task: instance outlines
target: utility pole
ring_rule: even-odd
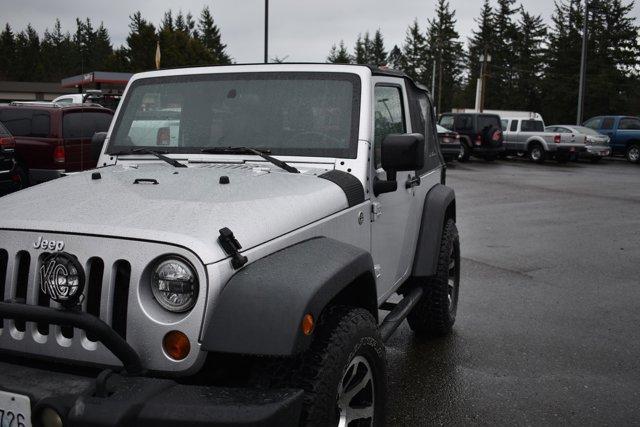
[[[435,90],[436,74],[436,70],[437,62],[434,58],[433,62],[432,75],[431,93],[432,97],[435,96]]]
[[[269,62],[268,55],[268,35],[269,13],[269,0],[265,0],[265,19],[264,32],[265,30],[264,39],[264,62],[265,64]]]
[[[582,47],[581,62],[579,86],[577,113],[576,125],[581,125],[583,120],[584,97],[586,82],[587,51],[588,45],[588,11],[589,1],[585,0],[585,9],[583,21]]]

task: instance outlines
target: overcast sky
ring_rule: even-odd
[[[195,0],[105,0],[0,0],[1,8],[0,21],[7,21],[15,29],[23,29],[29,22],[41,33],[59,17],[65,30],[73,32],[75,25],[75,17],[88,17],[95,22],[103,22],[109,31],[115,46],[123,44],[128,32],[129,15],[138,10],[148,19],[158,25],[165,10],[190,12],[196,17],[204,5],[210,6],[217,24],[221,28],[223,40],[228,46],[228,52],[236,62],[261,62],[263,57],[264,0],[217,0],[213,1]],[[395,44],[401,44],[407,27],[416,17],[423,28],[428,18],[433,18],[434,0],[270,0],[270,57],[288,57],[286,61],[324,61],[332,45],[344,39],[351,51],[358,33],[381,28],[388,50]],[[475,27],[474,18],[479,14],[482,0],[449,0],[458,20],[457,29],[465,41]],[[540,14],[548,21],[553,11],[553,0],[522,0],[521,4],[531,13]],[[633,16],[640,17],[640,5],[636,5]]]

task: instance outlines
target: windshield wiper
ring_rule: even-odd
[[[113,155],[118,155],[141,154],[147,154],[152,155],[165,162],[175,167],[188,167],[176,160],[164,155],[165,152],[143,148],[136,148],[138,149],[127,150],[114,153],[107,153]]]
[[[291,173],[299,173],[299,170],[289,165],[283,161],[277,159],[269,155],[267,150],[263,150],[247,147],[212,147],[210,148],[203,148],[200,152],[208,154],[253,154],[259,156],[273,164]]]

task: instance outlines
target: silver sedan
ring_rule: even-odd
[[[603,135],[592,129],[583,126],[569,125],[554,125],[545,127],[546,132],[555,132],[565,134],[570,134],[574,141],[579,142],[584,142],[587,150],[579,155],[588,159],[595,163],[599,161],[604,157],[611,155],[610,139],[607,135]]]

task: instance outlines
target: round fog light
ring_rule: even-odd
[[[187,357],[190,351],[190,343],[188,337],[182,332],[173,330],[169,332],[164,336],[163,341],[163,348],[168,356],[175,360],[182,360]]]
[[[56,410],[50,407],[47,407],[42,410],[40,417],[41,425],[44,427],[62,427],[63,425],[62,419]]]

